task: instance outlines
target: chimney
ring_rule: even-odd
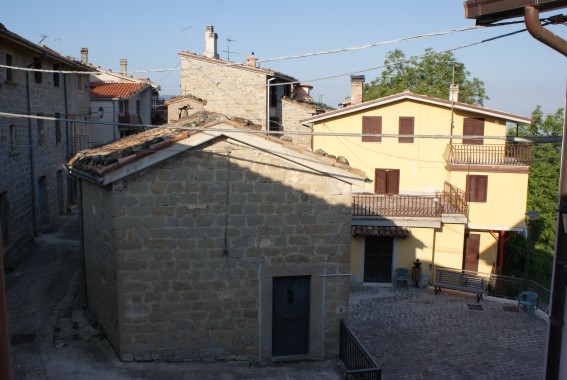
[[[254,52],[252,52],[251,55],[246,57],[247,65],[249,66],[256,67],[256,60],[257,62],[255,55],[254,57]]]
[[[121,74],[123,75],[127,75],[127,59],[123,58],[120,59]]]
[[[365,80],[365,76],[363,75],[351,75],[351,105],[363,103],[363,85]]]
[[[214,31],[213,26],[205,26],[205,50],[203,55],[210,58],[214,58],[218,59],[219,57],[217,50],[217,43],[218,35]]]
[[[449,101],[454,102],[458,102],[459,92],[459,85],[454,83],[450,85]]]
[[[88,48],[84,47],[83,49],[82,47],[80,51],[81,55],[81,63],[86,64],[88,64]]]

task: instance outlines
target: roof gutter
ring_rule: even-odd
[[[530,34],[536,39],[567,57],[567,42],[555,34],[544,28],[541,24],[539,18],[540,10],[533,6],[526,6],[524,10],[525,24]]]

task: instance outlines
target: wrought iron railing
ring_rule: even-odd
[[[529,281],[526,283],[523,278],[519,278],[507,276],[484,273],[459,269],[434,266],[432,275],[434,279],[437,268],[454,271],[465,274],[483,277],[487,279],[487,295],[499,298],[502,298],[517,301],[518,296],[521,292],[526,290],[534,292],[539,295],[536,304],[537,308],[547,313],[548,311],[550,300],[550,290],[539,284],[533,281]]]
[[[479,145],[457,144],[448,144],[442,157],[449,163],[456,164],[489,165],[500,165],[523,166],[528,166],[533,159],[533,153],[532,146],[527,144],[511,143],[496,145]]]
[[[442,213],[447,214],[459,214],[468,216],[469,209],[468,204],[466,200],[464,191],[449,183],[445,181],[444,184],[444,192],[437,194],[442,200]]]
[[[380,380],[382,377],[382,371],[376,364],[374,360],[364,347],[361,342],[358,341],[347,325],[345,321],[341,320],[340,323],[340,357],[346,368],[346,379],[353,379]]]
[[[468,215],[468,206],[465,200],[465,192],[446,182],[445,181],[444,192],[439,192],[434,195],[387,195],[364,193],[357,193],[353,194],[352,203],[352,216],[356,216],[371,217],[375,216],[388,217],[439,217],[443,214],[464,215]]]
[[[518,295],[524,290],[535,292],[538,296],[536,303],[536,307],[545,312],[548,312],[550,300],[550,290],[533,281],[528,281],[526,284],[523,278],[519,278],[499,275],[490,275],[487,294],[496,297],[514,300],[517,300]]]

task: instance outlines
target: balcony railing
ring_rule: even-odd
[[[468,215],[468,206],[465,200],[465,192],[445,182],[444,191],[436,193],[435,195],[384,195],[364,193],[357,193],[353,194],[352,203],[352,216],[377,217],[441,217],[442,214],[463,215]]]
[[[481,145],[451,144],[447,145],[443,156],[448,163],[455,164],[490,165],[528,166],[533,158],[532,145],[511,143],[498,145]]]
[[[357,379],[380,380],[382,377],[382,371],[377,365],[372,357],[363,345],[349,329],[345,321],[341,320],[340,323],[340,357],[346,368],[346,379]]]

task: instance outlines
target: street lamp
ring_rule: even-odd
[[[104,115],[104,110],[102,106],[100,106],[98,110],[100,119],[102,119]]]
[[[529,267],[531,258],[531,254],[533,242],[532,243],[533,235],[533,224],[536,219],[539,215],[539,213],[535,211],[529,211],[525,213],[527,220],[527,234],[528,232],[527,241],[527,248],[525,265],[524,286],[527,290],[527,288],[529,277]]]

